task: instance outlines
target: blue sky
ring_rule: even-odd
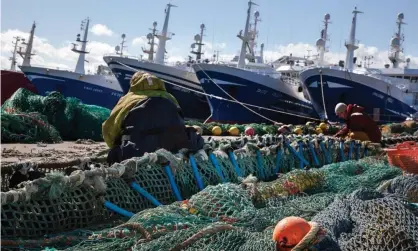
[[[265,50],[270,52],[270,58],[288,53],[305,54],[305,49],[314,44],[322,27],[322,21],[325,13],[330,13],[332,23],[329,27],[331,60],[344,59],[345,47],[341,45],[348,36],[354,6],[365,13],[359,16],[357,27],[357,39],[366,46],[361,53],[369,53],[384,58],[389,47],[389,41],[394,32],[397,13],[403,12],[407,25],[403,27],[406,38],[404,45],[406,54],[412,55],[414,60],[418,55],[418,0],[355,0],[351,1],[335,0],[301,0],[295,1],[273,0],[254,0],[259,6],[254,9],[259,11],[262,21],[259,27],[258,43],[265,43]],[[156,0],[152,1],[136,0],[103,1],[95,0],[73,0],[69,1],[53,0],[1,0],[1,11],[2,53],[3,57],[8,55],[9,47],[3,44],[10,43],[6,40],[13,31],[28,32],[33,21],[37,22],[36,36],[45,39],[41,41],[57,50],[65,48],[75,39],[81,20],[88,16],[91,20],[91,25],[103,24],[113,32],[111,36],[89,33],[89,40],[97,42],[103,47],[97,47],[96,53],[106,52],[120,42],[120,34],[125,33],[128,39],[128,53],[137,56],[141,51],[140,43],[132,44],[133,39],[146,35],[153,21],[157,21],[161,30],[164,19],[164,9],[169,0]],[[176,34],[168,46],[169,56],[177,58],[187,56],[194,34],[198,33],[200,24],[205,23],[207,30],[203,41],[213,45],[207,51],[209,55],[216,43],[222,54],[229,55],[235,54],[240,46],[240,41],[235,35],[245,26],[247,0],[174,0],[170,2],[179,6],[173,9],[170,19],[169,30]],[[57,63],[73,67],[72,62],[65,62],[69,58],[56,59],[44,57],[40,62],[59,60]],[[95,44],[91,43],[92,54],[95,49]],[[299,44],[300,46],[289,46],[289,44]],[[41,57],[43,52],[39,51]]]

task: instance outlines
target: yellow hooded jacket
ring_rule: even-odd
[[[178,102],[171,94],[167,92],[163,81],[155,76],[144,72],[136,72],[133,76],[130,83],[130,88],[127,94],[120,98],[120,99],[112,111],[109,117],[102,125],[102,134],[107,145],[111,148],[113,147],[116,139],[120,136],[122,129],[122,123],[130,110],[139,102],[149,97],[164,97],[174,102],[178,106],[179,106]]]

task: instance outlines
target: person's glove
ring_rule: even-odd
[[[193,152],[197,152],[198,150],[202,149],[204,144],[204,140],[194,127],[186,127],[186,132],[188,140],[188,149]]]

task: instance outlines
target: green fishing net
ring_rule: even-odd
[[[34,94],[26,89],[20,88],[2,105],[2,118],[10,119],[7,125],[2,126],[2,143],[35,143],[41,141],[51,143],[61,141],[56,136],[56,131],[58,131],[61,139],[70,141],[80,139],[91,139],[97,141],[102,141],[101,124],[107,119],[110,114],[110,110],[102,107],[82,104],[77,98],[66,98],[58,92],[52,92],[44,97]],[[27,121],[23,120],[24,115],[30,115],[36,113],[43,115],[48,123],[44,128],[39,129],[41,126],[36,127],[43,132],[34,135],[30,124],[26,124]],[[23,134],[23,136],[16,137],[16,134]],[[27,133],[21,131],[24,129]]]
[[[17,142],[22,143],[30,143],[37,142],[41,141],[49,143],[57,143],[62,141],[59,133],[53,126],[49,124],[48,119],[44,115],[37,113],[21,113],[9,114],[1,111],[1,143],[13,143]]]
[[[90,239],[65,250],[105,250],[109,248],[116,250],[194,250],[275,250],[275,244],[272,240],[273,227],[282,219],[289,216],[298,216],[318,223],[325,227],[327,235],[320,248],[309,250],[413,250],[418,244],[418,214],[408,206],[408,201],[398,197],[393,197],[391,192],[382,193],[375,190],[382,181],[389,180],[396,189],[402,188],[398,184],[403,181],[409,183],[409,190],[418,189],[418,178],[402,176],[400,170],[374,158],[367,158],[359,161],[349,161],[340,166],[333,164],[318,170],[308,170],[302,177],[299,170],[291,171],[279,179],[266,184],[261,182],[255,184],[260,193],[265,193],[265,187],[283,184],[295,177],[298,177],[300,187],[305,187],[303,191],[291,195],[283,191],[265,199],[262,207],[257,207],[251,203],[252,196],[251,187],[230,183],[209,186],[185,201],[142,211],[134,215],[127,223],[117,227],[95,232]],[[336,191],[329,181],[336,176],[343,182]],[[148,232],[133,231],[136,222]],[[312,184],[313,179],[323,177],[318,184]],[[358,172],[355,165],[361,165],[362,171]],[[380,172],[384,174],[376,176]]]
[[[408,204],[417,200],[418,180],[417,176],[403,176],[400,169],[389,166],[386,161],[375,157],[368,157],[357,161],[352,160],[307,170],[298,168],[297,161],[284,163],[294,163],[292,170],[281,174],[271,181],[264,182],[250,177],[243,179],[234,174],[235,167],[222,157],[218,157],[222,171],[231,175],[227,177],[238,182],[220,183],[221,178],[214,179],[216,172],[202,172],[214,168],[212,163],[196,156],[197,166],[206,187],[202,191],[198,188],[191,165],[186,164],[176,169],[174,178],[184,199],[177,202],[164,169],[155,163],[138,166],[139,161],[134,159],[124,162],[125,167],[135,167],[137,171],[129,181],[118,178],[106,179],[105,197],[84,186],[66,189],[54,189],[54,194],[24,202],[6,204],[2,206],[2,243],[11,239],[20,245],[27,247],[35,246],[71,250],[188,250],[274,250],[275,244],[271,239],[274,225],[284,217],[297,216],[320,223],[327,231],[327,245],[345,250],[384,250],[409,250],[417,244],[417,212]],[[122,218],[100,206],[104,201],[109,201],[131,212],[138,212],[123,224],[117,223]],[[257,161],[252,163],[253,155],[241,156],[237,153],[239,167],[247,176],[257,170]],[[128,186],[132,179],[164,205],[156,207]],[[116,227],[107,227],[93,232],[89,226],[107,223]],[[263,155],[264,163],[274,163],[275,155]],[[61,233],[78,228],[90,228],[79,232]],[[197,191],[187,197],[185,190]],[[36,239],[42,235],[50,237],[42,240]],[[25,240],[15,240],[12,236],[19,236]],[[275,169],[265,164],[264,169]],[[282,159],[292,159],[290,154]],[[387,239],[381,240],[382,234]]]

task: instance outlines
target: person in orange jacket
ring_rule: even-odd
[[[364,112],[364,108],[360,106],[355,104],[351,104],[347,105],[343,103],[338,103],[335,108],[335,112],[338,117],[345,120],[346,126],[334,135],[336,137],[345,137],[347,136],[352,139],[363,141],[370,141],[376,143],[380,143],[382,135],[380,130],[376,122],[368,115]]]

